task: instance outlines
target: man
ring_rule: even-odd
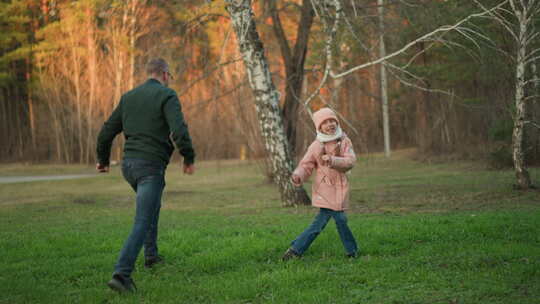
[[[125,136],[124,155],[122,163],[122,172],[124,177],[136,193],[136,213],[132,230],[121,251],[112,278],[107,285],[112,289],[119,292],[133,292],[136,288],[131,276],[138,255],[144,244],[145,267],[151,267],[163,259],[158,254],[157,240],[158,224],[162,193],[165,186],[165,171],[174,147],[170,139],[171,135],[180,153],[184,158],[183,172],[190,175],[195,172],[194,161],[195,155],[187,126],[184,121],[179,100],[174,90],[167,87],[171,76],[167,62],[162,59],[151,59],[146,68],[149,78],[146,82],[123,95],[118,105],[100,131],[97,141],[97,152],[98,162],[96,167],[99,172],[108,172],[112,141],[118,133],[123,131]]]

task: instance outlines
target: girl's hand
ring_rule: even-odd
[[[301,180],[300,176],[293,174],[291,177],[291,182],[292,182],[294,186],[299,187],[301,186]]]
[[[321,158],[322,160],[322,165],[327,166],[331,165],[330,164],[331,156],[330,156],[326,154],[324,154],[324,156],[323,154]]]

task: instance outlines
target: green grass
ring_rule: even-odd
[[[104,285],[110,277],[119,250],[131,227],[134,195],[116,167],[109,175],[77,180],[0,184],[0,303],[537,303],[540,296],[540,192],[512,190],[513,175],[511,171],[487,171],[469,163],[423,164],[399,158],[388,161],[377,158],[360,161],[353,172],[351,206],[349,223],[361,248],[361,256],[355,260],[346,259],[334,225],[330,223],[302,259],[283,263],[279,258],[290,243],[311,221],[317,210],[310,207],[282,208],[275,188],[267,182],[254,164],[223,162],[202,164],[195,177],[184,176],[177,165],[169,166],[161,216],[159,243],[166,262],[150,270],[144,269],[140,258],[133,276],[140,290],[135,295],[119,296]],[[91,168],[66,166],[46,167],[8,166],[10,174],[65,172],[73,173],[88,172]],[[531,171],[534,179],[540,175],[537,169]]]

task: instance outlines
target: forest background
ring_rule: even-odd
[[[170,86],[178,92],[199,159],[264,158],[265,152],[258,125],[252,93],[224,1],[106,0],[53,1],[49,0],[5,0],[0,2],[0,156],[2,162],[22,161],[94,164],[96,136],[103,123],[118,102],[122,94],[145,80],[144,64],[152,57],[164,57],[170,64],[174,79]],[[515,63],[500,50],[511,51],[514,47],[505,30],[487,17],[469,21],[468,26],[498,44],[497,48],[489,47],[479,35],[468,36],[456,31],[445,33],[445,40],[421,41],[388,61],[388,93],[389,127],[392,149],[416,147],[418,158],[440,157],[483,160],[495,167],[512,167],[512,135],[515,93]],[[314,18],[308,29],[303,23],[301,11],[305,5],[301,0],[287,1],[253,0],[257,29],[263,42],[273,81],[281,94],[281,106],[286,102],[287,64],[282,47],[287,43],[291,51],[301,36],[301,29],[308,32],[300,101],[317,90],[318,96],[305,107],[299,102],[298,110],[284,121],[297,121],[294,143],[291,148],[296,158],[300,157],[313,139],[313,126],[308,112],[327,105],[333,107],[343,120],[343,126],[361,155],[381,151],[384,147],[380,65],[372,65],[341,78],[331,79],[318,88],[324,73],[325,51],[324,18]],[[346,18],[333,43],[335,68],[345,70],[379,58],[380,37],[384,37],[388,53],[444,25],[453,24],[479,10],[476,2],[465,0],[443,1],[385,1],[384,33],[381,29],[378,1],[344,1]],[[540,163],[540,138],[538,128],[540,105],[537,97],[528,100],[528,119],[533,122],[525,126],[525,158],[528,166]],[[121,158],[121,137],[115,141],[113,160]],[[276,26],[276,13],[286,41],[281,41]],[[487,0],[480,3],[491,6],[501,1]],[[538,85],[526,89],[538,91]],[[526,71],[537,76],[538,70]]]

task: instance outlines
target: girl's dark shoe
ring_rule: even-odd
[[[302,256],[297,253],[291,248],[289,248],[284,254],[282,257],[282,260],[285,261],[295,258],[299,258]]]
[[[134,282],[130,277],[126,277],[119,274],[114,274],[112,278],[107,284],[111,289],[120,293],[129,293],[134,292],[136,291],[136,287]]]
[[[144,266],[147,268],[151,268],[156,264],[158,264],[163,262],[163,256],[159,255],[158,256],[146,258]]]

